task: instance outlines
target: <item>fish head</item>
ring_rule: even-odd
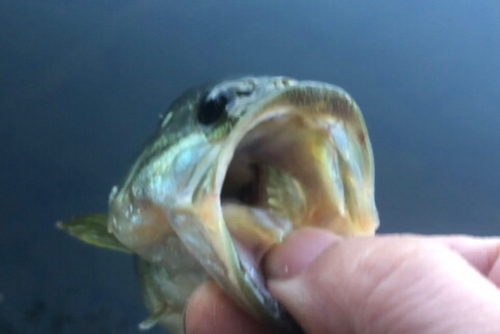
[[[286,313],[268,291],[259,264],[268,248],[283,241],[294,229],[309,226],[323,228],[341,235],[372,235],[379,224],[374,198],[374,168],[371,144],[361,112],[351,97],[337,86],[313,81],[299,81],[284,77],[244,77],[189,91],[175,102],[163,117],[156,131],[129,171],[122,184],[113,188],[109,201],[108,229],[126,246],[147,261],[160,265],[186,261],[198,264],[238,303],[258,318],[280,324],[286,323]],[[169,248],[171,238],[179,239],[190,257]]]

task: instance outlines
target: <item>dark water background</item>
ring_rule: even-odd
[[[254,0],[250,1],[192,0],[115,0],[105,1],[1,0],[0,11],[0,333],[137,333],[136,324],[146,316],[136,285],[130,257],[89,247],[52,228],[55,221],[76,214],[105,210],[109,189],[121,176],[168,104],[185,88],[204,81],[247,74],[276,74],[335,83],[350,92],[364,112],[374,147],[376,162],[377,201],[382,223],[381,232],[500,234],[500,1],[442,1],[336,1]]]

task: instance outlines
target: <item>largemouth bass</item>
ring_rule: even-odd
[[[211,278],[239,305],[259,320],[273,324],[285,332],[297,329],[286,312],[267,290],[265,278],[259,268],[262,257],[270,247],[281,242],[295,229],[306,226],[323,228],[341,235],[372,235],[379,224],[374,198],[374,170],[371,144],[361,112],[351,97],[339,87],[315,81],[299,81],[284,77],[245,77],[187,91],[167,110],[154,134],[120,185],[113,187],[109,199],[109,212],[79,217],[57,225],[83,241],[99,246],[127,251],[135,255],[137,271],[145,302],[152,315],[139,325],[144,330],[158,323],[176,333],[182,333],[182,316],[188,296],[204,281]]]

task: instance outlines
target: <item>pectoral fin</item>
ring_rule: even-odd
[[[168,306],[165,305],[165,306],[161,308],[156,312],[141,322],[138,326],[140,330],[145,331],[150,329],[156,325],[161,319],[162,318],[167,316],[169,311]]]
[[[76,217],[67,221],[56,223],[56,227],[65,231],[71,235],[84,242],[95,246],[131,253],[131,251],[124,246],[113,234],[108,231],[107,224],[107,215],[102,213],[98,213],[94,214],[90,214]]]

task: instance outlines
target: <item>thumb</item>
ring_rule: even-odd
[[[391,236],[341,239],[329,233],[313,229],[306,229],[295,233],[282,245],[271,251],[266,258],[265,267],[269,289],[307,333],[330,333],[334,332],[349,333],[377,333],[482,332],[500,332],[500,291],[458,254],[445,245],[429,238],[410,236]]]

